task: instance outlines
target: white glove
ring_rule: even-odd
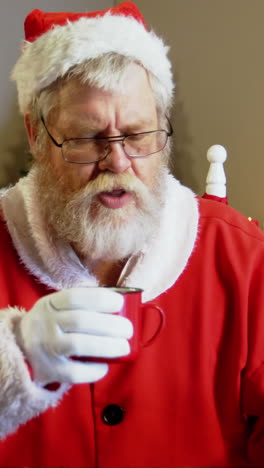
[[[34,381],[42,385],[52,382],[88,383],[96,381],[104,376],[108,370],[107,363],[83,362],[69,359],[70,356],[79,356],[109,358],[119,357],[129,354],[130,348],[127,340],[133,335],[133,324],[126,318],[111,314],[119,311],[123,304],[123,297],[118,293],[107,288],[73,288],[47,295],[38,300],[30,311],[24,315],[17,330],[17,341],[32,369]]]

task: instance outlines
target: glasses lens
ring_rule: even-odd
[[[105,157],[107,153],[108,147],[108,142],[105,140],[96,139],[92,140],[80,139],[65,140],[62,146],[62,150],[63,156],[66,161],[77,163],[86,163],[97,161]]]
[[[124,141],[125,151],[127,155],[136,157],[141,156],[145,156],[161,151],[165,147],[167,140],[167,133],[161,129],[160,131],[156,131],[147,133],[131,135],[126,137]]]
[[[107,139],[92,139],[94,140],[82,139],[71,139],[63,142],[62,149],[63,156],[66,161],[76,163],[86,163],[99,161],[107,155],[109,148],[109,143]],[[124,141],[113,141],[113,143],[123,144],[125,152],[128,156],[135,157],[146,156],[161,151],[165,146],[168,138],[166,131],[161,130],[147,133],[131,135],[124,138]]]

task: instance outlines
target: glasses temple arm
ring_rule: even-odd
[[[56,146],[60,148],[62,148],[62,144],[59,144],[50,133],[45,123],[43,116],[41,114],[41,120],[46,131],[48,135],[54,144]]]

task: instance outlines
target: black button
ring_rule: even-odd
[[[104,409],[102,413],[102,418],[105,424],[112,425],[116,425],[120,423],[123,419],[124,417],[124,413],[123,409],[119,406],[114,404],[111,404],[104,408]]]

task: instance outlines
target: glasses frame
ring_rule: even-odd
[[[159,152],[163,150],[167,143],[168,139],[173,133],[173,128],[169,118],[165,116],[168,122],[169,126],[169,131],[161,129],[150,131],[113,136],[103,137],[99,137],[67,138],[62,141],[62,143],[58,143],[49,131],[44,120],[43,115],[41,115],[40,118],[43,125],[49,137],[55,146],[61,149],[61,153],[64,161],[69,163],[76,164],[90,164],[98,162],[106,159],[110,152],[110,144],[106,154],[102,158],[91,161],[71,161],[64,157],[63,150],[63,144],[68,141],[75,140],[94,140],[98,139],[107,141],[108,143],[117,142],[121,142],[125,153],[127,157],[132,158],[141,158],[146,157]],[[161,132],[161,131],[166,133],[167,137],[166,143],[162,149],[146,155],[141,156],[135,155],[137,156],[132,156],[127,154],[125,148],[124,142],[126,138],[132,136],[143,135],[152,133]]]

